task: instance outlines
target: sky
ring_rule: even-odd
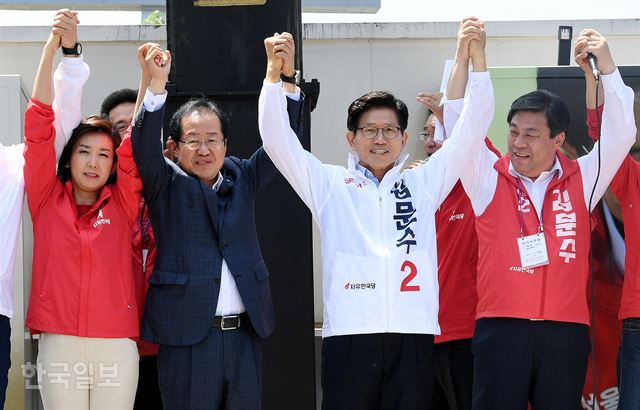
[[[609,0],[605,1],[587,0],[535,0],[526,2],[510,0],[451,0],[447,1],[421,0],[381,0],[381,7],[376,14],[348,13],[303,13],[303,23],[340,23],[363,22],[428,22],[459,21],[467,15],[475,15],[486,21],[560,20],[621,19],[640,19],[640,0]],[[0,26],[27,26],[50,25],[53,11],[0,10]],[[140,12],[121,12],[83,11],[81,21],[84,25],[135,25],[140,23],[141,17]]]

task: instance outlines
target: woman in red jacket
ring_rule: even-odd
[[[61,37],[53,31],[44,47],[30,102],[25,115],[25,185],[30,213],[33,221],[34,247],[32,282],[26,324],[32,334],[40,334],[38,365],[42,399],[46,409],[132,409],[138,375],[138,353],[134,339],[140,334],[131,261],[130,234],[137,215],[141,184],[132,156],[129,132],[122,141],[112,132],[111,123],[106,119],[94,116],[85,118],[75,130],[64,149],[56,170],[51,84],[52,60],[61,43]]]

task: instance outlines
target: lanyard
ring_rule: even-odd
[[[522,207],[524,200],[522,193],[521,186],[521,180],[518,175],[516,189],[518,197],[518,209],[519,213],[520,231],[520,237],[524,237],[523,233],[524,231],[524,225]],[[538,217],[536,213],[536,217],[538,221],[538,233],[544,232],[543,228],[542,219]]]
[[[142,243],[144,244],[146,241],[146,235],[148,228],[150,224],[150,218],[147,219],[147,221],[143,222],[146,208],[146,204],[145,206],[144,204],[136,220],[136,222],[139,228],[141,233]]]

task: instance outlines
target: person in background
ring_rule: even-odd
[[[600,230],[606,229],[602,236],[610,238],[611,246],[604,249],[610,250],[606,266],[611,267],[612,272],[604,283],[610,288],[614,286],[618,293],[603,292],[604,284],[596,289],[596,315],[607,294],[619,305],[618,319],[622,321],[621,332],[619,323],[610,317],[612,308],[596,317],[595,328],[597,374],[599,383],[595,398],[601,408],[617,398],[619,410],[635,409],[640,401],[640,338],[639,333],[640,323],[640,237],[638,229],[640,222],[640,144],[636,143],[640,135],[636,133],[636,141],[614,177],[604,198],[606,204],[603,209],[604,224]],[[607,49],[607,40],[596,30],[583,30],[575,42],[575,60],[584,71],[586,86],[587,121],[589,129],[589,136],[596,141],[599,139],[603,113],[609,100],[601,88],[596,89],[596,82],[586,58],[590,49]],[[610,343],[620,337],[618,356],[618,380],[619,398],[615,394],[615,389],[609,386],[615,383],[614,350]],[[634,92],[634,109],[636,130],[640,129],[640,89]],[[585,387],[585,395],[591,399],[582,404],[594,406],[593,386],[588,374]],[[596,269],[596,285],[604,280]],[[594,254],[601,252],[602,246],[593,245]],[[622,296],[618,288],[623,277]],[[597,359],[607,353],[607,361]],[[598,104],[596,108],[596,91],[598,95]],[[603,322],[598,322],[597,318],[603,318]],[[600,383],[604,384],[604,389],[600,388]]]

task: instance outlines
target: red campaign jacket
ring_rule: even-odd
[[[474,332],[477,300],[476,281],[478,254],[478,240],[475,227],[475,217],[471,203],[459,180],[448,196],[443,202],[436,214],[436,231],[438,259],[439,302],[439,310],[438,319],[442,334],[435,336],[435,343],[472,338]],[[490,149],[500,157],[499,152],[493,145],[487,137],[484,141]]]
[[[130,137],[126,136],[118,150],[117,183],[105,186],[101,191],[98,200],[85,215],[78,217],[71,182],[63,183],[55,176],[56,162],[54,147],[55,131],[53,126],[54,114],[50,106],[31,99],[25,115],[25,162],[24,173],[28,204],[33,222],[34,246],[32,280],[26,324],[32,333],[47,332],[85,337],[103,337],[108,338],[139,337],[139,322],[131,260],[131,229],[137,213],[137,208],[142,186],[132,156]]]
[[[640,164],[628,154],[611,183],[609,187],[620,203],[624,225],[626,254],[624,280],[621,304],[618,316],[620,320],[640,317]],[[594,140],[600,136],[597,126],[596,109],[587,111],[588,117],[589,134]],[[599,109],[600,117],[602,114],[602,105]]]
[[[133,251],[132,258],[135,283],[137,307],[141,319],[149,284],[148,279],[152,272],[156,254],[155,237],[150,221],[150,217],[148,209],[143,199],[141,199],[139,205],[139,211],[132,232],[132,241]],[[137,344],[140,356],[157,355],[159,351],[159,345],[147,341],[139,340]],[[145,259],[143,250],[147,250],[147,254]]]
[[[602,205],[599,204],[592,214],[596,221],[594,230],[591,236],[595,290],[594,307],[595,312],[591,330],[595,329],[595,360],[597,375],[597,386],[596,393],[599,409],[605,409],[618,400],[618,394],[616,362],[621,333],[621,323],[617,318],[622,292],[623,277],[616,265],[611,249],[609,237],[602,210]],[[592,366],[593,362],[590,357],[583,390],[582,406],[586,409],[593,408],[593,393]],[[588,292],[587,297],[591,313],[591,292]],[[591,274],[588,281],[591,282]]]
[[[563,171],[561,178],[556,175],[550,182],[545,193],[542,219],[549,260],[548,265],[530,269],[522,269],[517,241],[520,234],[520,221],[515,178],[508,173],[509,157],[505,156],[496,161],[494,167],[498,172],[496,189],[493,199],[482,215],[475,219],[479,242],[479,256],[477,280],[478,297],[477,318],[492,317],[506,317],[530,319],[539,319],[589,324],[589,315],[585,296],[587,282],[589,242],[588,221],[589,215],[584,198],[581,175],[578,163],[567,158],[558,151],[557,156]],[[525,187],[521,185],[523,198],[522,213],[525,235],[535,234],[538,230],[538,219]]]

